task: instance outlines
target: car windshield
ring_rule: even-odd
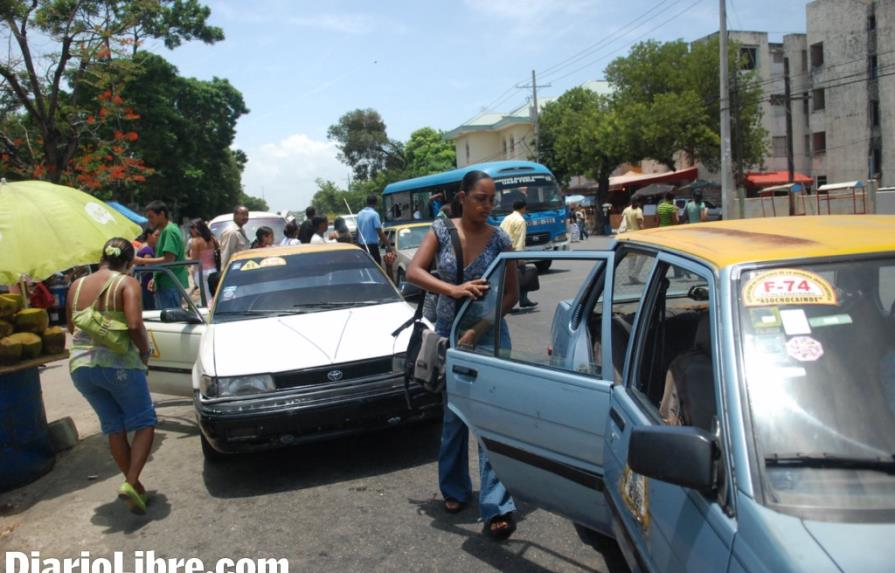
[[[798,512],[826,511],[895,512],[895,316],[895,258],[755,269],[744,273],[737,285],[742,352],[741,363],[766,495],[770,503]]]
[[[430,229],[430,226],[426,226],[406,228],[398,231],[398,250],[417,249]]]
[[[283,256],[260,256],[232,261],[219,288],[220,292],[215,301],[212,323],[257,317],[316,312],[361,306],[398,302],[402,299],[391,283],[366,253],[358,249],[346,249],[294,254]]]
[[[281,217],[267,217],[265,218],[251,218],[244,227],[246,235],[250,241],[255,239],[258,228],[265,226],[270,227],[274,233],[274,245],[279,244],[283,237],[283,233],[285,225],[285,220]],[[236,225],[232,220],[228,220],[209,224],[210,230],[219,240],[224,231]]]
[[[497,194],[493,211],[495,215],[503,215],[513,212],[513,203],[523,198],[526,202],[528,212],[558,209],[564,205],[559,189],[553,177],[545,174],[518,176],[494,179]]]

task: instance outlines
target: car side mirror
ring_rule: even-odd
[[[179,308],[172,309],[165,309],[161,311],[160,316],[161,323],[178,323],[199,324],[203,322],[192,313],[186,310]]]
[[[710,493],[716,489],[716,461],[718,452],[714,436],[699,428],[688,427],[650,426],[634,428],[631,435],[628,453],[628,464],[632,471],[647,477],[693,489],[706,494]]]

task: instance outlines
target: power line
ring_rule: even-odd
[[[652,33],[662,27],[673,21],[704,0],[696,0],[683,9],[659,25],[652,28],[643,34],[639,36],[630,42],[620,47],[613,51],[603,55],[598,58],[589,61],[583,65],[578,67],[558,78],[554,78],[555,82],[566,78],[596,63],[629,47]]]

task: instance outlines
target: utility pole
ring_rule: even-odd
[[[537,89],[539,88],[551,87],[551,84],[538,85],[536,81],[536,74],[535,70],[532,70],[532,79],[530,85],[517,85],[516,87],[520,89],[532,89],[532,102],[533,104],[530,115],[533,123],[535,160],[539,162],[539,129],[538,120],[539,112],[537,98]]]
[[[794,180],[794,163],[793,140],[792,112],[791,105],[792,101],[790,79],[789,57],[784,57],[784,100],[786,128],[786,152],[788,176],[787,181],[791,184]]]
[[[735,185],[733,179],[731,145],[730,118],[730,99],[728,79],[728,38],[726,18],[726,0],[720,0],[720,81],[721,147],[722,199],[722,217],[726,220],[731,219],[734,213],[733,204],[736,199]]]

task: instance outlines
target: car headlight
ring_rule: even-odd
[[[276,389],[272,376],[268,374],[231,377],[217,377],[202,376],[200,386],[201,394],[210,397],[226,397],[257,394],[270,392]]]
[[[563,233],[558,235],[554,238],[554,242],[566,242],[568,239],[568,235],[565,233]]]

